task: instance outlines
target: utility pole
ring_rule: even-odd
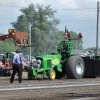
[[[98,48],[98,43],[99,33],[98,35],[99,31],[99,2],[97,2],[97,24],[96,28],[97,26],[96,31],[96,54],[97,56],[99,52],[97,51],[99,51]]]
[[[31,22],[29,27],[30,29],[29,41],[29,47],[30,45],[29,49],[30,49],[29,59],[31,62],[31,30],[32,24]]]

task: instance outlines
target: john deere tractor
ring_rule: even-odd
[[[54,79],[59,79],[63,77],[64,76],[65,76],[70,79],[79,79],[85,77],[89,77],[96,78],[98,75],[100,78],[100,54],[98,55],[95,54],[94,56],[86,55],[88,56],[80,56],[72,52],[72,45],[71,40],[73,40],[70,36],[70,34],[66,28],[65,26],[65,35],[64,33],[65,40],[60,42],[57,49],[58,53],[53,53],[49,55],[45,55],[37,56],[35,61],[34,62],[30,67],[28,71],[28,79],[35,79],[35,77],[39,74],[43,75],[41,76],[47,75],[49,79],[53,80]],[[81,33],[79,33],[78,38],[74,38],[74,40],[77,39],[81,39],[82,37]]]
[[[58,53],[53,53],[49,55],[45,55],[37,56],[36,59],[30,68],[29,67],[28,74],[28,79],[35,79],[35,76],[36,78],[38,74],[40,74],[44,76],[45,75],[47,75],[49,79],[53,80],[54,79],[59,79],[63,77],[63,76],[67,76],[67,78],[76,79],[82,78],[84,76],[85,70],[85,65],[83,59],[76,54],[72,52],[72,45],[71,41],[72,39],[70,37],[70,33],[68,32],[64,34],[67,36],[65,36],[66,40],[60,42],[58,46],[58,50],[57,48]],[[78,36],[77,40],[78,39],[82,38],[82,36],[80,32]]]

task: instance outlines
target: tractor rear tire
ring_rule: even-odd
[[[82,58],[78,56],[71,56],[71,58],[70,56],[66,62],[65,67],[65,73],[67,77],[67,78],[72,79],[79,79],[83,77],[85,71],[85,67],[84,62]]]
[[[50,80],[54,80],[56,78],[56,74],[55,70],[50,70],[49,73],[49,78]]]

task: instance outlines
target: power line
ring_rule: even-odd
[[[67,29],[69,30],[73,30],[71,31],[76,30],[96,30],[96,28],[89,28],[85,29]],[[57,29],[61,30],[63,29],[59,28]]]
[[[82,9],[53,9],[56,10],[86,10],[89,9],[87,10],[91,9],[89,10],[95,9],[97,8],[84,8]],[[14,7],[18,8],[22,8],[23,7],[16,6],[6,5],[0,4],[2,6]]]
[[[97,21],[95,20],[59,20],[62,22],[71,21],[69,22],[78,21]]]
[[[12,19],[16,20],[17,19],[11,18],[0,18],[1,19]]]
[[[6,12],[10,13],[8,12],[13,13],[17,13],[21,11],[17,10],[19,11],[12,11],[8,10],[10,11],[5,10],[1,10],[0,8],[0,11]]]
[[[14,7],[19,8],[23,8],[21,7],[16,6],[6,5],[0,4],[2,6]]]
[[[60,21],[60,23],[66,23],[67,22],[72,23],[76,21],[76,22],[79,21],[77,22],[82,21],[80,22],[88,21],[86,22],[90,21],[88,22],[97,21],[95,20],[67,20],[63,21]],[[11,20],[9,19],[13,20],[16,20],[18,18],[0,18],[0,19],[5,20]],[[84,29],[87,30],[89,29]],[[82,30],[84,30],[83,28]]]
[[[86,29],[69,29],[72,30],[95,30],[97,28],[88,28]]]
[[[92,10],[97,8],[84,8],[82,9],[53,9],[56,10]]]
[[[57,10],[92,10],[97,8],[85,8],[83,9],[54,9]],[[97,21],[95,20],[65,20],[68,21]],[[0,4],[2,6],[14,7],[19,8],[23,8],[21,7],[16,6],[6,5]],[[70,29],[73,30],[84,30],[97,29],[95,28],[92,28],[88,29]],[[15,18],[0,18],[1,19],[13,19]],[[16,20],[17,19],[15,19],[15,20]],[[64,20],[64,22],[65,22],[65,21]]]
[[[72,21],[70,22],[75,21],[97,21],[95,20],[60,20],[60,22],[61,22]],[[15,19],[13,18],[0,18],[1,19]]]

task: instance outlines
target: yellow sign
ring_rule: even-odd
[[[52,62],[53,65],[58,65],[60,63],[59,59],[53,59]]]

